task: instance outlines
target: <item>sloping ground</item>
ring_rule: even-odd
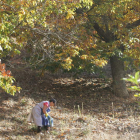
[[[91,78],[84,77],[77,79],[73,79],[72,77],[63,75],[56,75],[45,73],[43,77],[40,77],[39,73],[26,68],[23,69],[17,66],[15,68],[11,68],[12,73],[16,80],[16,84],[22,88],[21,93],[14,96],[14,97],[7,94],[1,91],[0,94],[0,139],[4,140],[8,139],[23,140],[29,139],[34,140],[38,139],[45,140],[70,140],[74,139],[79,140],[139,140],[140,134],[140,109],[136,99],[134,98],[122,99],[115,97],[112,93],[110,85],[110,80],[106,80],[98,78],[90,77]],[[47,100],[52,97],[57,98],[57,108],[51,110],[51,115],[54,119],[54,127],[50,131],[50,135],[43,130],[44,135],[40,135],[36,133],[36,129],[34,124],[29,125],[26,121],[27,116],[34,105],[39,102],[43,100]]]

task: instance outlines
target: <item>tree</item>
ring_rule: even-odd
[[[136,55],[136,53],[138,57],[139,52],[138,45],[140,41],[139,30],[140,26],[139,7],[140,4],[138,0],[117,0],[113,1],[103,0],[94,0],[94,4],[93,4],[91,9],[88,11],[89,27],[87,28],[93,28],[96,32],[96,34],[91,34],[98,39],[99,44],[102,48],[104,54],[105,53],[110,59],[112,72],[113,82],[113,87],[114,93],[118,96],[122,97],[126,97],[129,95],[128,94],[125,83],[122,79],[124,76],[124,59],[131,55]],[[135,50],[133,53],[134,48],[137,49],[137,54]],[[99,49],[100,51],[100,48],[96,48]]]
[[[118,96],[124,97],[128,96],[125,84],[123,80],[121,80],[124,76],[124,60],[129,57],[138,56],[139,54],[138,46],[139,44],[139,28],[140,20],[138,15],[139,13],[139,0],[80,0],[82,1],[76,0],[73,1],[69,0],[27,0],[19,0],[10,1],[4,0],[1,3],[1,15],[2,17],[1,28],[3,31],[3,38],[6,40],[1,43],[3,48],[7,50],[9,47],[12,51],[7,53],[12,55],[13,50],[17,53],[17,49],[23,46],[32,53],[32,57],[28,57],[30,63],[34,64],[35,67],[38,66],[44,70],[47,68],[52,68],[55,70],[62,67],[69,70],[75,68],[79,70],[89,67],[90,70],[93,65],[102,66],[107,63],[106,59],[110,59],[112,71],[113,81],[113,85],[114,93]],[[137,48],[138,51],[133,51]]]
[[[54,62],[52,66],[56,66],[54,61],[60,62],[64,67],[71,68],[71,59],[67,56],[67,52],[72,56],[76,55],[78,52],[78,47],[72,43],[73,36],[73,32],[70,30],[70,26],[76,26],[71,23],[75,20],[71,20],[73,17],[75,8],[81,7],[79,0],[72,2],[69,0],[59,0],[61,1],[53,0],[11,0],[2,0],[0,3],[0,57],[2,58],[8,56],[12,57],[17,54],[20,54],[20,50],[25,48],[26,49],[33,53],[30,62],[37,64],[44,69],[50,66],[45,64],[47,62]],[[87,7],[93,4],[91,0],[84,1],[81,0],[82,4]],[[66,45],[70,49],[63,49]],[[61,55],[57,53],[62,50]],[[3,71],[0,75],[3,76]],[[62,55],[64,56],[62,60]],[[65,27],[65,23],[67,23],[66,25]],[[61,47],[61,50],[59,48]]]
[[[81,18],[81,16],[74,18],[75,10],[84,7],[89,8],[92,4],[92,0],[83,0],[79,1],[63,0],[58,1],[54,0],[42,0],[34,1],[20,0],[8,1],[4,0],[1,4],[1,11],[2,20],[1,27],[3,31],[3,37],[6,41],[4,44],[2,41],[2,49],[3,47],[9,56],[10,55],[10,51],[14,51],[14,53],[19,53],[19,49],[24,45],[25,47],[32,55],[29,60],[30,63],[34,64],[35,67],[38,66],[44,69],[47,67],[51,67],[53,61],[53,66],[62,67],[69,69],[73,68],[72,67],[72,61],[71,57],[75,57],[75,56],[79,55],[79,51],[83,51],[82,47],[85,48],[84,44],[88,46],[88,35],[84,36],[86,37],[85,44],[81,43],[81,39],[77,38],[77,36],[81,36],[82,31],[79,32],[78,30],[83,21],[85,17]],[[101,65],[100,60],[93,56],[88,57],[89,61],[95,62],[97,64]],[[85,54],[80,57],[83,59],[88,58]],[[51,63],[50,66],[47,64]],[[98,61],[93,61],[93,59]],[[9,49],[7,52],[6,50]],[[101,61],[106,62],[102,60]]]

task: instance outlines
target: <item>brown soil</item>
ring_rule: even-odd
[[[0,123],[0,131],[1,135],[0,139],[21,139],[19,138],[26,139],[23,135],[28,135],[27,139],[38,139],[33,136],[34,134],[35,136],[33,128],[25,128],[31,133],[24,132],[19,133],[15,127],[14,135],[7,133],[11,130],[4,130],[4,119],[6,124],[7,124],[10,119],[9,125],[14,121],[20,125],[21,123],[24,130],[26,124],[27,126],[26,120],[29,110],[34,104],[43,100],[47,100],[53,97],[57,100],[57,107],[52,114],[54,118],[55,125],[56,131],[53,130],[53,135],[52,133],[46,138],[43,137],[42,139],[71,139],[88,140],[87,137],[102,140],[125,139],[138,140],[140,131],[140,110],[138,102],[139,99],[133,97],[133,93],[131,93],[131,97],[127,98],[128,99],[119,98],[113,95],[111,87],[111,79],[105,80],[100,78],[96,78],[92,76],[88,77],[85,76],[77,79],[74,78],[69,75],[63,75],[46,73],[42,76],[40,76],[40,73],[29,69],[30,68],[22,68],[21,65],[17,66],[14,68],[10,68],[12,73],[16,80],[16,85],[22,87],[21,93],[12,96],[1,91],[0,100],[0,108],[1,112]],[[88,130],[82,131],[73,132],[73,130],[78,128],[76,126],[70,127],[70,125],[68,129],[64,129],[63,135],[58,132],[60,128],[60,122],[56,120],[63,117],[58,117],[58,113],[65,116],[66,111],[72,118],[71,113],[80,115],[76,118],[76,122],[79,122],[84,125],[86,121],[84,117],[86,116],[90,125],[90,121],[94,124],[96,124],[96,128],[91,127],[90,134]],[[22,108],[26,112],[21,120],[16,117],[9,115],[17,112],[16,111],[20,112]],[[32,100],[31,105],[28,99]],[[89,120],[94,117],[94,120]],[[81,124],[79,127],[81,128]],[[74,124],[68,124],[73,125]]]

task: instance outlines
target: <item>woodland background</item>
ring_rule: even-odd
[[[139,82],[139,73],[134,75],[135,71],[139,71],[140,58],[139,56],[140,52],[139,48],[140,36],[140,4],[139,0],[58,0],[2,0],[0,3],[0,85],[0,108],[1,112],[0,119],[0,139],[42,139],[46,140],[66,139],[70,140],[74,139],[81,140],[97,139],[102,140],[131,140],[135,140],[139,139],[140,127]],[[50,129],[50,135],[43,130],[43,135],[37,134],[34,124],[28,125],[26,119],[32,107],[37,103],[53,97],[57,99],[57,107],[52,109],[51,115],[54,119],[54,128]],[[128,77],[129,73],[129,82],[122,79]]]

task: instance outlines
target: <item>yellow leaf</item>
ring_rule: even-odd
[[[83,55],[82,54],[81,59],[87,59],[88,56],[87,55]]]
[[[135,94],[134,96],[137,97],[139,96]]]
[[[69,9],[67,13],[66,19],[73,19],[74,17],[74,12]]]

